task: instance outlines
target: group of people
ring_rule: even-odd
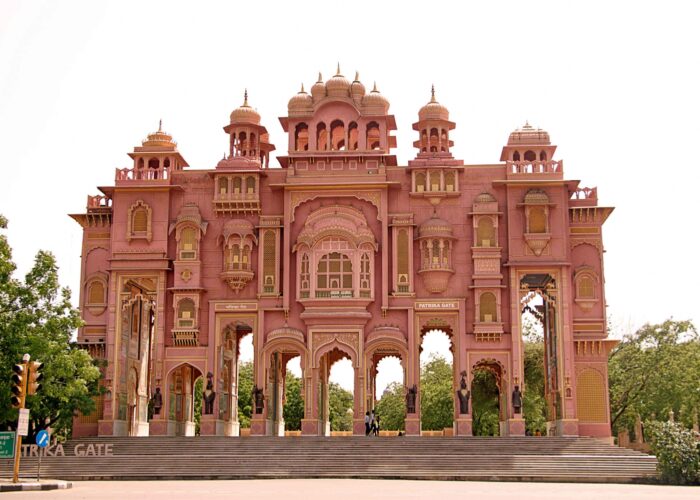
[[[377,436],[379,435],[380,425],[380,418],[373,410],[366,412],[364,421],[365,423],[365,435],[368,436],[372,435]]]

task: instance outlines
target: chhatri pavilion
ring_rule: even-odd
[[[549,433],[561,436],[610,437],[607,356],[615,341],[607,339],[602,226],[613,209],[598,205],[596,188],[580,188],[578,180],[567,180],[548,133],[527,124],[511,133],[496,163],[466,164],[451,153],[456,125],[434,92],[413,125],[415,158],[400,166],[394,153],[396,123],[386,96],[338,73],[292,96],[280,123],[289,140],[273,166],[269,154],[275,150],[261,117],[246,97],[222,129],[228,137],[228,154],[210,169],[191,168],[170,135],[159,128],[129,153],[133,165],[116,170],[114,185],[99,188],[102,194],[88,197],[85,213],[71,215],[83,227],[80,304],[84,322],[77,341],[106,363],[103,393],[94,414],[75,417],[74,436],[194,435],[194,399],[204,398],[200,434],[239,436],[237,373],[241,339],[253,335],[254,390],[251,435],[284,435],[285,376],[289,359],[300,357],[304,410],[302,435],[329,435],[329,369],[338,359],[350,359],[354,372],[353,432],[364,435],[364,413],[375,406],[377,364],[386,356],[400,359],[406,398],[406,434],[421,433],[420,351],[424,334],[437,329],[449,337],[453,359],[454,435],[472,435],[471,382],[478,371],[492,373],[499,391],[500,435],[524,435],[524,317],[535,317],[545,338],[544,381]],[[204,393],[195,393],[195,382],[202,377]]]

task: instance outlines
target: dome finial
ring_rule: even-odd
[[[323,83],[322,74],[319,70],[317,83]]]
[[[337,65],[337,69],[336,76],[342,76],[341,73],[340,65],[338,61]]]
[[[302,81],[301,86],[300,94],[301,93],[305,93],[304,85]]]
[[[375,80],[374,83],[372,92],[379,92],[377,88],[377,85]]]
[[[437,102],[435,96],[435,89],[434,85],[435,84],[431,85],[431,101],[429,102]]]
[[[249,106],[248,101],[248,96],[247,87],[244,91],[244,101],[243,106]]]
[[[158,132],[162,132],[162,119],[159,120],[159,125]]]
[[[355,77],[355,81],[359,81],[359,71],[356,70]]]

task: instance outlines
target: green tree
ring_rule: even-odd
[[[252,401],[253,379],[253,362],[240,362],[238,369],[238,402],[239,420],[241,428],[249,428],[252,415]]]
[[[397,382],[391,382],[384,391],[380,399],[376,405],[375,412],[380,418],[381,430],[404,430],[405,426],[406,408],[404,384]]]
[[[202,412],[203,400],[203,377],[200,377],[196,380],[193,392],[194,415],[195,429],[195,434],[200,436],[200,428]]]
[[[674,412],[676,419],[688,427],[692,425],[693,415],[700,407],[700,340],[693,324],[688,321],[675,321],[670,319],[661,324],[646,324],[634,334],[626,337],[612,351],[609,358],[608,374],[610,394],[611,420],[614,433],[633,427],[637,414],[644,421],[658,419],[666,420],[670,411]]]
[[[32,360],[44,362],[44,378],[39,394],[28,396],[26,406],[31,410],[30,435],[47,424],[53,428],[54,434],[65,435],[70,434],[74,412],[90,413],[95,410],[95,398],[100,393],[99,382],[101,375],[98,365],[85,350],[80,349],[71,340],[73,333],[82,323],[78,310],[71,306],[69,288],[60,288],[58,280],[58,270],[54,256],[50,252],[39,251],[33,266],[23,282],[12,277],[16,267],[12,260],[11,250],[5,235],[0,235],[0,375],[0,410],[0,428],[16,427],[17,410],[10,408],[10,375],[12,366],[20,361],[25,353],[30,353]],[[0,215],[0,228],[7,229],[7,220]]]
[[[544,343],[541,339],[533,341],[529,340],[525,340],[524,345],[524,369],[525,387],[523,388],[523,412],[527,431],[533,435],[538,431],[546,436],[546,404],[544,386],[545,379],[544,370]]]
[[[477,370],[474,374],[471,388],[472,394],[473,434],[477,436],[495,436],[499,435],[499,391],[494,374],[486,370]]]
[[[301,420],[304,415],[304,403],[301,392],[301,379],[287,370],[285,382],[285,398],[283,412],[286,430],[292,430],[296,431],[301,430]]]
[[[420,396],[421,408],[421,425],[423,430],[442,430],[453,425],[453,406],[454,402],[453,393],[453,369],[444,357],[434,354],[421,367],[421,392]]]
[[[346,390],[336,383],[330,381],[329,386],[329,415],[332,431],[351,431],[353,428],[353,416],[352,412],[353,402],[353,394]]]

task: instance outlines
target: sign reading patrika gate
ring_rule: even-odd
[[[456,311],[459,310],[459,305],[458,301],[418,301],[414,303],[414,310],[452,310]]]

